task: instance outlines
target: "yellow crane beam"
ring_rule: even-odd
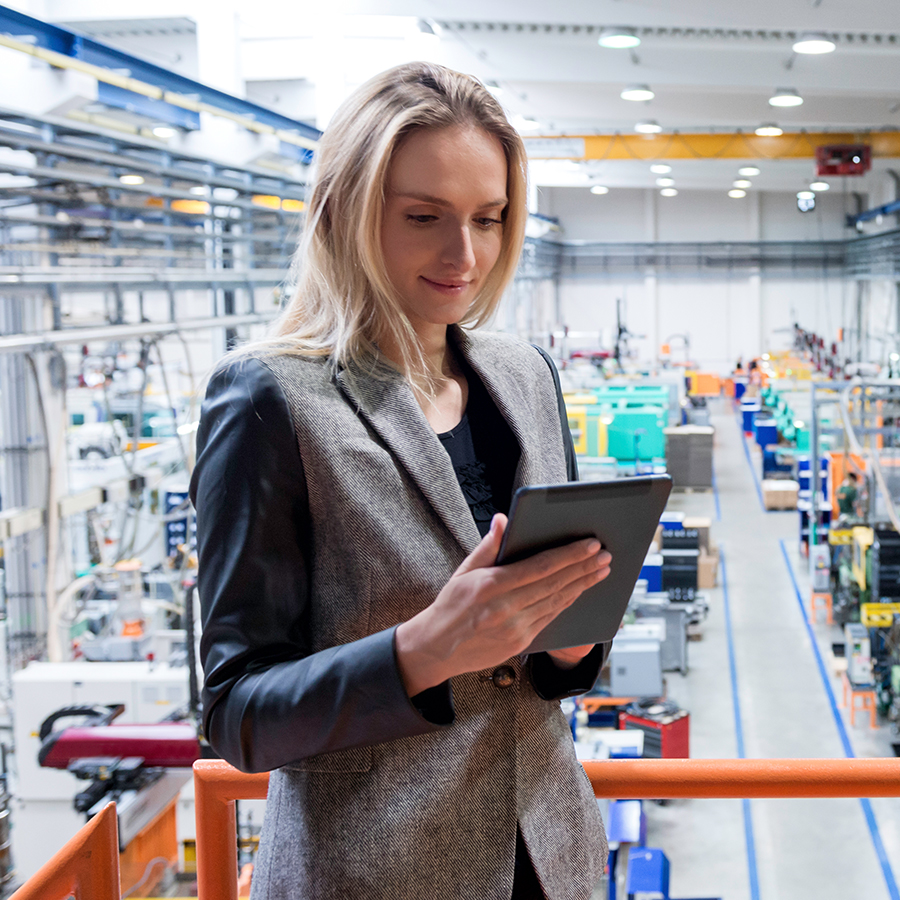
[[[743,132],[723,133],[678,133],[651,135],[631,134],[525,137],[529,158],[601,160],[609,159],[646,161],[681,159],[814,159],[817,146],[851,144],[866,144],[871,147],[873,158],[900,158],[900,131],[820,132],[800,132],[765,137]]]

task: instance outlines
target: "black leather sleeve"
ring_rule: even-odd
[[[592,689],[607,658],[612,645],[612,641],[599,644],[573,669],[559,668],[548,653],[530,654],[527,663],[527,671],[538,695],[546,700],[556,700],[584,693]],[[543,348],[533,345],[544,359],[550,369],[556,390],[566,459],[568,481],[579,481],[576,457],[558,372],[552,359]]]
[[[406,695],[394,654],[394,627],[349,644],[311,653],[307,622],[312,597],[309,588],[309,515],[303,467],[286,399],[272,372],[259,360],[247,359],[221,367],[211,380],[202,409],[197,445],[197,460],[189,491],[197,512],[199,566],[198,585],[202,614],[201,659],[205,675],[203,698],[205,735],[217,753],[243,771],[266,771],[317,754],[434,731],[440,726],[425,719]]]

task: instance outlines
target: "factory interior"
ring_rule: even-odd
[[[665,898],[739,900],[900,900],[900,16],[889,0],[718,0],[562,0],[549,9],[535,0],[335,0],[327,4],[234,0],[16,0],[0,11],[0,898],[204,897],[202,842],[217,839],[229,895],[205,891],[208,900],[249,895],[266,804],[262,775],[227,798],[224,835],[203,819],[191,766],[215,755],[202,730],[197,525],[189,494],[202,403],[210,373],[228,350],[266,336],[288,297],[320,136],[342,101],[369,78],[398,64],[424,59],[476,76],[497,99],[524,142],[528,160],[528,221],[519,267],[488,328],[543,347],[558,371],[581,482],[669,474],[673,486],[598,682],[587,694],[560,700],[578,760],[613,768],[639,761],[827,761],[891,773],[864,796],[842,790],[826,771],[815,790],[728,788],[704,795],[597,796],[611,852],[592,899]],[[111,821],[118,845],[109,859],[77,864],[71,842],[92,839]]]

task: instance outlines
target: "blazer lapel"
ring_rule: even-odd
[[[476,341],[465,331],[457,326],[451,326],[449,337],[457,346],[461,354],[482,381],[495,404],[511,428],[520,448],[520,456],[513,483],[513,492],[523,485],[541,482],[542,471],[540,465],[542,450],[535,442],[536,438],[534,427],[529,427],[525,424],[535,418],[531,405],[534,401],[525,395],[522,384],[516,374],[505,365],[502,356],[496,353],[480,352]]]
[[[480,536],[458,482],[450,459],[414,397],[411,388],[401,375],[386,364],[376,362],[364,367],[353,365],[337,373],[337,384],[411,477],[467,555],[479,544]]]

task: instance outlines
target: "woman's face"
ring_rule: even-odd
[[[502,146],[496,138],[475,126],[456,126],[438,129],[419,129],[405,139],[393,157],[388,171],[381,242],[387,274],[403,303],[414,329],[421,334],[432,326],[446,326],[461,320],[478,294],[501,251],[503,231],[502,214],[507,204],[507,164]]]

